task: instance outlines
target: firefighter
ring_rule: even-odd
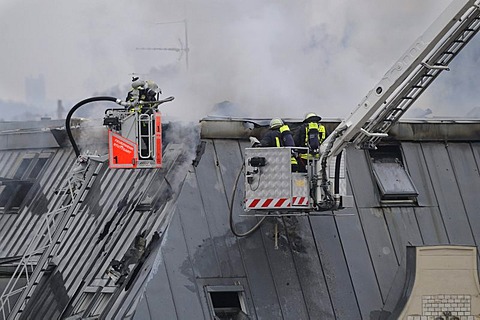
[[[132,77],[132,88],[128,93],[126,99],[127,102],[136,102],[143,101],[141,102],[158,101],[159,99],[159,95],[162,93],[161,90],[155,82],[147,80],[148,81],[141,80],[137,77]],[[152,113],[152,105],[146,104],[142,104],[137,106],[137,111],[141,113]],[[131,108],[130,111],[134,112],[136,108]]]
[[[127,102],[131,102],[135,104],[130,107],[129,112],[137,112],[141,114],[147,114],[151,115],[155,110],[156,106],[152,104],[136,104],[134,103],[142,102],[158,101],[161,90],[155,82],[147,80],[148,81],[141,80],[137,77],[132,77],[132,82],[131,89],[128,93],[126,99]],[[150,152],[147,150],[151,149],[149,136],[153,134],[153,129],[155,125],[153,119],[151,125],[152,132],[149,132],[147,124],[143,121],[141,127],[142,142],[139,147],[144,150],[143,154]]]
[[[287,124],[284,124],[283,120],[279,118],[273,118],[270,122],[269,129],[260,141],[256,140],[257,139],[252,140],[252,147],[295,147],[293,136]],[[297,171],[297,161],[296,157],[292,153],[291,162],[293,172]]]
[[[326,135],[326,131],[324,126],[319,123],[322,118],[313,112],[308,112],[305,116],[302,124],[297,129],[294,135],[294,139],[296,147],[309,147],[309,153],[300,153],[299,162],[299,170],[303,172],[307,172],[306,171],[307,158],[319,158],[319,149],[320,145],[325,139]]]

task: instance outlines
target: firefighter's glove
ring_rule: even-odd
[[[260,146],[260,141],[255,137],[249,137],[249,139],[251,143],[251,147],[256,147]]]

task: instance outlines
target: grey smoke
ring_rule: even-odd
[[[0,61],[3,75],[0,79],[0,96],[2,100],[24,101],[24,78],[43,74],[46,81],[46,96],[53,104],[50,112],[55,113],[56,101],[62,98],[66,107],[98,92],[104,92],[115,87],[128,89],[132,72],[157,81],[166,96],[175,95],[175,101],[161,107],[167,117],[195,121],[209,114],[214,105],[223,101],[230,101],[251,117],[272,117],[299,118],[307,111],[314,110],[326,117],[346,117],[408,47],[434,20],[451,0],[419,0],[392,1],[370,0],[359,3],[344,0],[332,1],[300,0],[296,1],[172,0],[133,2],[121,0],[69,2],[4,0],[0,5],[0,41],[4,44]],[[480,41],[478,35],[456,60],[451,72],[441,76],[414,106],[421,109],[430,108],[435,115],[455,116],[466,114],[478,105],[479,78],[475,73],[479,58]],[[174,51],[141,51],[137,47],[178,48],[185,43],[184,19],[188,24],[189,66],[187,71],[185,55]]]

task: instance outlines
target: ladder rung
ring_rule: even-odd
[[[402,97],[402,99],[408,100],[412,100],[414,98],[410,97]]]
[[[449,54],[447,55],[452,55],[455,53],[451,51],[446,51],[442,53],[446,55]]]
[[[53,192],[55,196],[53,202],[56,209],[47,212],[47,217],[45,218],[47,222],[47,229],[42,235],[39,230],[37,235],[35,235],[32,241],[39,236],[51,236],[48,224],[52,223],[49,219],[55,220],[57,215],[64,214],[69,214],[68,220],[76,216],[76,209],[66,204],[78,198],[79,199],[78,203],[83,203],[85,196],[91,189],[95,176],[98,176],[98,171],[90,176],[89,180],[81,181],[83,183],[89,183],[89,185],[82,185],[84,188],[84,193],[75,192],[71,195],[71,189],[62,185],[54,190]],[[53,259],[52,251],[47,253],[48,250],[43,252],[40,261],[45,258],[47,259],[44,263],[40,263],[32,269],[32,273],[39,269],[39,273],[34,277],[30,278],[25,286],[25,290],[20,294],[18,299],[22,299],[24,301],[16,301],[20,304],[16,313],[17,316],[25,311],[25,307],[38,287],[40,280],[45,272],[53,270],[52,264],[49,260]],[[50,248],[53,250],[54,246],[59,246],[62,242],[60,240],[61,234],[56,238],[50,237],[48,243],[45,247],[46,249]],[[62,233],[70,229],[64,224],[62,227],[58,226],[59,231],[61,227]],[[48,261],[49,265],[45,267],[45,262]],[[26,252],[23,257],[27,257],[29,256]],[[2,293],[2,299],[5,297]],[[69,208],[71,210],[64,210]]]

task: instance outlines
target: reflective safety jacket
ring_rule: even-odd
[[[319,148],[321,143],[325,140],[326,136],[326,130],[324,126],[318,123],[314,122],[306,123],[299,127],[297,132],[295,136],[295,141],[297,146],[302,147],[308,147],[310,156],[319,157]],[[308,158],[307,154],[301,154],[301,158],[306,159]]]
[[[132,88],[128,93],[126,99],[127,102],[142,101],[146,102],[147,101],[156,101],[156,92],[148,88],[144,89],[143,88],[135,89]],[[151,106],[147,104],[143,104],[145,105],[139,105],[137,109],[140,113],[147,113],[151,110]],[[135,108],[132,108],[128,111],[132,112],[135,112]]]
[[[284,125],[277,129],[270,129],[264,136],[261,140],[259,147],[295,147],[293,136],[288,126],[289,125]],[[292,155],[291,160],[291,165],[296,165],[298,160]]]
[[[279,128],[280,136],[278,137],[277,135],[276,140],[276,146],[279,147],[283,146],[284,147],[295,147],[293,136],[288,126],[289,125],[284,125]]]

